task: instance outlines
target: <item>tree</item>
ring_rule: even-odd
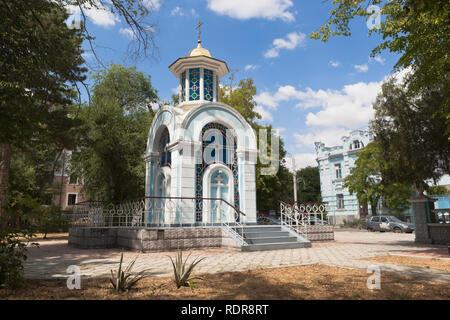
[[[371,142],[358,154],[358,158],[355,162],[355,166],[351,168],[350,173],[344,180],[344,187],[349,189],[350,194],[356,194],[360,204],[365,205],[370,204],[372,215],[376,215],[379,201],[382,197],[387,207],[392,213],[399,214],[409,207],[408,199],[412,196],[412,191],[410,186],[397,182],[390,181],[383,176],[383,168],[388,166],[382,157],[382,152],[380,148],[375,142]]]
[[[238,87],[232,90],[228,87],[220,88],[220,101],[226,104],[231,106],[241,113],[244,118],[254,127],[256,119],[261,119],[261,115],[254,110],[256,103],[253,98],[256,94],[256,87],[254,86],[254,82],[252,78],[248,78],[239,81]]]
[[[298,184],[297,193],[297,198],[299,202],[321,202],[320,178],[319,169],[318,167],[313,167],[309,166],[296,171],[296,179]]]
[[[154,41],[155,25],[147,23],[146,17],[158,8],[158,0],[51,0],[58,3],[62,7],[68,8],[80,14],[81,18],[80,30],[84,38],[88,40],[92,51],[96,58],[101,62],[95,52],[92,41],[96,38],[91,36],[86,24],[87,10],[94,8],[100,11],[105,11],[114,15],[123,20],[133,35],[133,39],[130,43],[130,52],[134,57],[145,56],[150,52],[153,54],[156,48]],[[73,21],[73,23],[79,23],[80,21]]]
[[[292,202],[293,194],[293,174],[287,169],[282,161],[286,154],[283,141],[280,138],[279,147],[278,171],[272,175],[262,175],[260,170],[268,165],[263,165],[258,157],[256,165],[256,188],[257,206],[258,210],[263,211],[276,210],[279,206],[279,201]],[[265,126],[258,124],[256,120],[261,119],[261,115],[254,109],[256,105],[254,98],[257,92],[257,89],[252,78],[240,80],[237,88],[232,88],[231,82],[229,87],[220,88],[220,101],[231,106],[240,112],[256,133],[259,133],[259,129],[266,129],[267,135],[267,156],[271,158],[271,138],[272,126],[269,125]],[[261,142],[258,138],[258,149]],[[233,81],[234,75],[229,79]]]
[[[71,164],[75,173],[84,178],[84,187],[89,197],[101,200],[127,200],[144,195],[145,166],[142,157],[145,151],[147,136],[154,114],[151,106],[157,99],[157,93],[151,84],[150,76],[138,71],[134,68],[126,68],[120,65],[114,65],[94,75],[95,84],[93,90],[92,105],[83,107],[81,115],[86,124],[80,132],[81,145],[79,150],[72,155]]]
[[[428,194],[433,195],[441,195],[448,194],[449,192],[449,190],[444,186],[429,186],[427,192]]]
[[[372,0],[333,0],[335,7],[330,12],[330,16],[327,22],[309,36],[315,39],[320,39],[326,42],[330,37],[338,35],[351,36],[350,21],[356,17],[371,18],[373,11],[366,10],[373,5],[380,6],[383,20],[379,27],[370,29],[369,34],[380,34],[384,40],[371,52],[372,58],[386,49],[401,55],[394,67],[395,71],[405,68],[412,68],[412,75],[406,79],[410,95],[416,95],[427,89],[435,90],[439,88],[444,92],[449,92],[449,82],[448,71],[450,67],[450,60],[448,56],[450,41],[450,2],[446,0],[394,0],[390,1]],[[450,140],[450,102],[448,97],[435,106],[434,114],[441,117],[446,117],[446,135]]]
[[[446,116],[435,113],[436,107],[442,104],[448,97],[448,93],[440,89],[429,90],[423,90],[420,95],[410,96],[404,86],[396,83],[394,78],[382,85],[382,91],[378,96],[374,104],[375,116],[370,125],[375,136],[375,142],[379,147],[381,160],[384,165],[381,169],[381,175],[387,180],[406,185],[413,186],[418,193],[422,193],[427,187],[426,181],[431,179],[436,182],[442,175],[450,173],[450,142],[444,134],[446,127]]]
[[[68,116],[75,97],[73,89],[77,82],[83,81],[86,69],[82,67],[83,62],[81,44],[83,39],[79,31],[68,28],[64,21],[69,17],[64,8],[54,2],[42,0],[0,2],[0,108],[1,112],[0,123],[0,208],[2,215],[5,215],[4,207],[7,199],[11,151],[13,147],[23,150],[33,149],[33,145],[49,139],[56,145],[65,145],[73,143],[68,132],[79,123],[73,118]]]
[[[351,167],[350,174],[344,178],[344,187],[349,189],[350,194],[356,194],[358,200],[360,204],[365,205],[371,204],[372,215],[376,215],[378,202],[383,194],[383,187],[382,180],[380,176],[380,153],[376,144],[372,142],[367,145],[358,155],[358,159],[355,161],[355,165],[352,169]]]

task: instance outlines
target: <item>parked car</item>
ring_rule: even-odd
[[[367,220],[363,222],[362,227],[370,231],[381,231],[379,232],[392,231],[398,233],[412,233],[414,230],[414,225],[405,222],[401,220],[394,216],[372,216]]]
[[[315,216],[311,215],[310,216],[310,224],[313,225],[328,225],[328,222],[324,220],[319,219],[318,217],[316,220]]]

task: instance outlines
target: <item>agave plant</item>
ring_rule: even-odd
[[[170,257],[169,257],[172,263],[174,272],[174,280],[178,289],[182,286],[188,286],[193,287],[194,283],[192,278],[190,278],[191,274],[198,263],[199,263],[205,258],[198,258],[196,259],[186,267],[187,260],[189,259],[190,255],[183,261],[182,252],[183,251],[179,250],[176,257],[175,261]]]
[[[115,275],[112,269],[111,272],[111,276],[110,281],[113,287],[117,293],[129,290],[131,288],[140,280],[147,276],[144,274],[145,270],[142,271],[136,274],[132,274],[131,271],[137,258],[137,256],[132,260],[124,270],[122,270],[123,256],[122,252],[118,270]]]

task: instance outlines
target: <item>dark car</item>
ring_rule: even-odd
[[[328,225],[328,222],[324,220],[318,219],[320,218],[316,218],[314,217],[316,216],[310,215],[310,221],[309,221],[311,225]]]
[[[398,233],[412,233],[414,230],[414,225],[403,221],[394,216],[372,216],[367,220],[363,223],[362,227],[370,231],[381,231],[379,232],[392,231]]]

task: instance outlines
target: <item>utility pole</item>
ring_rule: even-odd
[[[294,194],[294,204],[297,204],[297,189],[296,172],[295,159],[296,158],[292,157],[293,170],[294,170],[293,178]]]

